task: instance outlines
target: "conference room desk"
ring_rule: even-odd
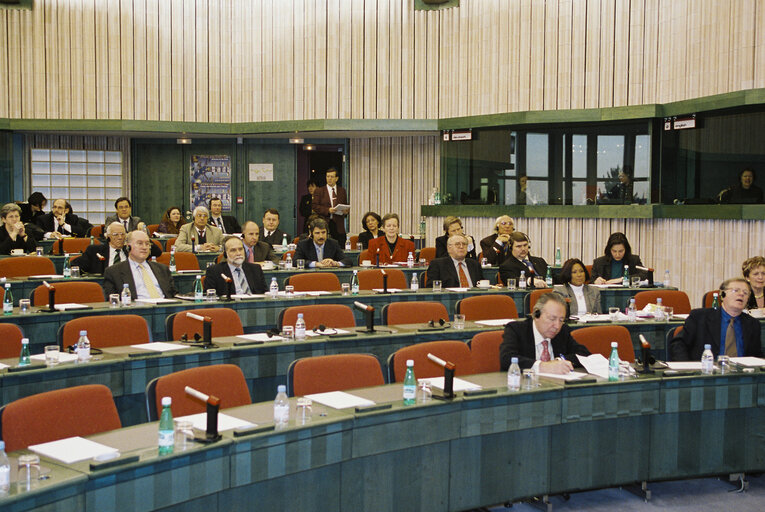
[[[371,412],[332,409],[314,401],[312,418],[304,423],[296,420],[294,397],[288,428],[235,437],[229,430],[218,443],[194,446],[170,455],[157,456],[157,423],[139,425],[88,437],[140,460],[94,471],[86,461],[68,465],[42,458],[42,465],[51,468],[50,478],[27,492],[13,486],[10,495],[0,499],[0,508],[17,511],[46,510],[158,510],[175,506],[186,511],[294,510],[309,511],[343,510],[458,511],[531,497],[652,481],[765,470],[765,373],[664,378],[659,374],[617,383],[601,382],[571,386],[543,378],[539,387],[530,391],[507,391],[504,374],[488,374],[465,377],[496,393],[403,406],[400,384],[355,390],[351,393],[391,407]],[[273,419],[271,401],[223,411],[229,415],[260,425],[269,425]]]

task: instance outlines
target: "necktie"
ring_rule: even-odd
[[[735,318],[731,318],[727,327],[726,333],[724,354],[733,357],[738,357],[737,349],[735,332],[734,327],[734,322]]]
[[[156,287],[147,270],[143,264],[138,266],[141,270],[142,277],[150,298],[160,298],[160,295]]]
[[[219,217],[217,220],[218,227],[225,233],[225,229],[222,220],[223,219]]]
[[[546,339],[542,341],[543,348],[540,360],[544,362],[550,361],[551,358],[548,346],[549,341]]]
[[[198,242],[200,245],[206,243],[206,240],[205,231],[198,231]]]
[[[236,278],[240,292],[240,293],[245,294],[249,294],[250,290],[247,282],[241,268],[238,267],[233,270],[235,270]]]
[[[115,251],[114,254],[111,264],[112,265],[119,263],[121,260],[119,255],[119,251]]]
[[[129,232],[128,227],[128,221],[126,220],[124,221],[123,222],[123,223],[126,233]]]
[[[247,248],[246,251],[248,254],[247,261],[251,263],[254,263],[254,247],[252,248]]]
[[[332,207],[334,207],[337,199],[337,198],[334,186],[333,188],[332,186],[331,193],[331,199]]]
[[[527,259],[523,261],[524,263],[529,269],[532,274],[536,274],[535,269],[530,260]]]
[[[464,270],[465,263],[464,262],[460,262],[458,266],[459,266],[459,275],[460,287],[465,288],[469,287],[469,283],[467,277],[467,276]]]
[[[322,261],[323,259],[323,245],[317,248],[317,261]]]

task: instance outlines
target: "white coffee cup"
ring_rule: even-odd
[[[477,284],[477,287],[480,288],[490,288],[490,281],[485,279],[483,280],[479,280]]]

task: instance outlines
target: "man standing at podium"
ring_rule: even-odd
[[[324,187],[316,188],[312,200],[312,207],[313,211],[323,217],[329,225],[329,233],[341,246],[345,246],[346,236],[344,221],[347,211],[341,214],[337,212],[337,205],[342,204],[348,204],[347,193],[345,189],[337,184],[339,178],[337,169],[331,167],[326,172],[326,177],[327,185]]]

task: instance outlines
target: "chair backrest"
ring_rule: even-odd
[[[150,235],[153,236],[154,233],[157,232],[159,225],[160,224],[149,224],[148,226],[147,224],[147,229]]]
[[[657,298],[661,298],[664,306],[673,307],[673,314],[689,314],[691,310],[689,298],[685,292],[678,290],[649,290],[638,292],[635,297],[636,308],[639,310],[644,308],[647,304],[656,303]]]
[[[359,255],[358,264],[360,265],[366,260],[370,261],[373,265],[376,263],[372,257],[371,253],[368,249],[364,249],[360,251]]]
[[[351,244],[351,249],[353,250],[357,250],[359,246],[358,241],[360,236],[356,235],[351,235],[349,239]]]
[[[21,349],[21,339],[24,337],[23,332],[19,326],[11,323],[0,323],[0,359],[9,358],[15,358],[19,356]]]
[[[388,304],[383,307],[382,316],[383,322],[387,325],[427,323],[432,320],[437,323],[440,319],[448,321],[450,317],[446,308],[441,302],[427,301],[415,301],[411,302],[396,302]]]
[[[75,345],[78,339],[80,330],[86,330],[92,348],[99,348],[146,343],[152,342],[151,334],[148,324],[142,316],[131,314],[123,315],[109,315],[87,316],[73,319],[60,326],[58,332],[58,343],[62,350],[69,346]]]
[[[388,362],[390,382],[401,382],[404,378],[407,359],[414,359],[414,369],[416,378],[427,378],[444,376],[444,369],[427,358],[428,352],[444,360],[456,364],[455,375],[466,375],[474,373],[473,369],[470,349],[464,341],[446,340],[421,343],[401,348],[389,356]]]
[[[161,397],[169,396],[172,400],[171,409],[174,417],[200,413],[206,411],[206,405],[185,393],[185,387],[190,386],[203,393],[214,396],[220,399],[220,409],[235,407],[250,404],[251,400],[250,392],[244,375],[238,366],[231,364],[219,364],[221,365],[202,366],[186,369],[153,379],[147,386],[146,393],[147,414],[149,421],[156,421],[161,411]]]
[[[493,294],[475,296],[462,299],[456,303],[456,312],[465,315],[466,320],[470,321],[479,320],[514,318],[518,318],[518,314],[515,302],[511,297],[506,295]]]
[[[103,290],[97,282],[91,281],[72,281],[68,282],[57,282],[53,284],[55,291],[55,303],[68,303],[72,302],[81,303],[85,303],[104,302]],[[49,289],[45,286],[40,284],[33,292],[30,297],[32,306],[47,306],[49,303]]]
[[[525,300],[528,301],[527,310],[528,312],[532,312],[534,306],[538,300],[541,295],[548,293],[552,293],[553,290],[549,288],[541,288],[539,289],[535,289],[527,295]]]
[[[365,290],[379,289],[383,288],[383,277],[381,269],[366,269],[358,272],[359,288]],[[388,279],[388,288],[408,289],[407,276],[402,270],[393,268],[385,269]]]
[[[682,332],[683,327],[682,325],[672,329],[668,330],[665,337],[665,352],[667,361],[671,360],[671,354],[669,350],[670,343],[672,339]]]
[[[176,250],[175,256],[176,268],[178,271],[183,270],[200,270],[198,260],[195,254],[188,252],[177,252]],[[164,252],[157,258],[157,262],[169,266],[171,253],[169,252]]]
[[[212,337],[235,336],[242,335],[244,332],[240,317],[233,309],[227,308],[202,308],[173,313],[166,318],[166,335],[168,340],[179,340],[185,333],[189,340],[193,340],[195,332],[203,336],[203,323],[197,320],[187,317],[186,313],[192,313],[197,315],[210,317],[212,321]]]
[[[713,306],[714,296],[713,297],[714,292],[719,294],[719,290],[711,290],[706,292],[705,292],[702,298],[702,307],[705,308],[709,308]]]
[[[587,275],[588,275],[592,276],[592,269],[593,265],[589,264],[591,265],[585,265],[587,271]],[[586,283],[586,284],[590,284],[592,277],[591,280],[587,280]]]
[[[309,273],[296,274],[289,277],[287,283],[293,286],[295,291],[340,291],[341,287],[339,279],[334,273],[328,272],[313,272]]]
[[[294,325],[297,319],[298,313],[302,313],[307,329],[311,330],[323,324],[327,327],[338,328],[355,327],[355,320],[353,312],[349,306],[338,304],[320,304],[316,305],[294,306],[283,309],[280,313],[278,323],[280,329],[285,325]]]
[[[19,256],[0,259],[0,277],[5,277],[9,278],[36,275],[47,275],[56,274],[56,269],[52,260],[46,257],[40,256]]]
[[[380,364],[376,357],[370,354],[339,354],[304,358],[293,361],[288,368],[288,391],[291,396],[301,396],[310,394],[344,390],[381,385],[385,383],[384,378]]]
[[[292,260],[294,260],[294,257],[296,250],[286,250],[282,255],[281,259],[286,261],[288,256]]]
[[[53,245],[51,250],[52,254],[77,253],[83,253],[90,244],[90,238],[64,238],[56,241]],[[100,241],[94,238],[94,244],[100,245]]]
[[[424,247],[419,251],[418,259],[424,259],[429,264],[436,256],[436,247]]]
[[[504,330],[477,333],[468,343],[470,348],[474,373],[487,373],[500,371],[500,365],[499,348],[502,342]]]
[[[601,326],[586,327],[572,330],[572,337],[579,343],[585,346],[593,354],[598,353],[602,354],[606,358],[610,357],[611,349],[611,342],[616,341],[618,344],[618,353],[620,359],[631,363],[635,361],[635,354],[631,336],[629,331],[626,327],[617,325],[605,325]]]
[[[90,236],[92,236],[96,238],[102,237],[105,228],[103,223],[102,225],[94,225],[90,230]]]
[[[165,245],[165,251],[170,251],[172,246],[174,246],[176,242],[177,238],[178,237],[167,238]]]
[[[31,445],[77,436],[85,436],[121,428],[120,418],[109,388],[100,384],[91,384],[50,391],[22,398],[8,404],[0,410],[1,433],[8,452],[24,449]]]

